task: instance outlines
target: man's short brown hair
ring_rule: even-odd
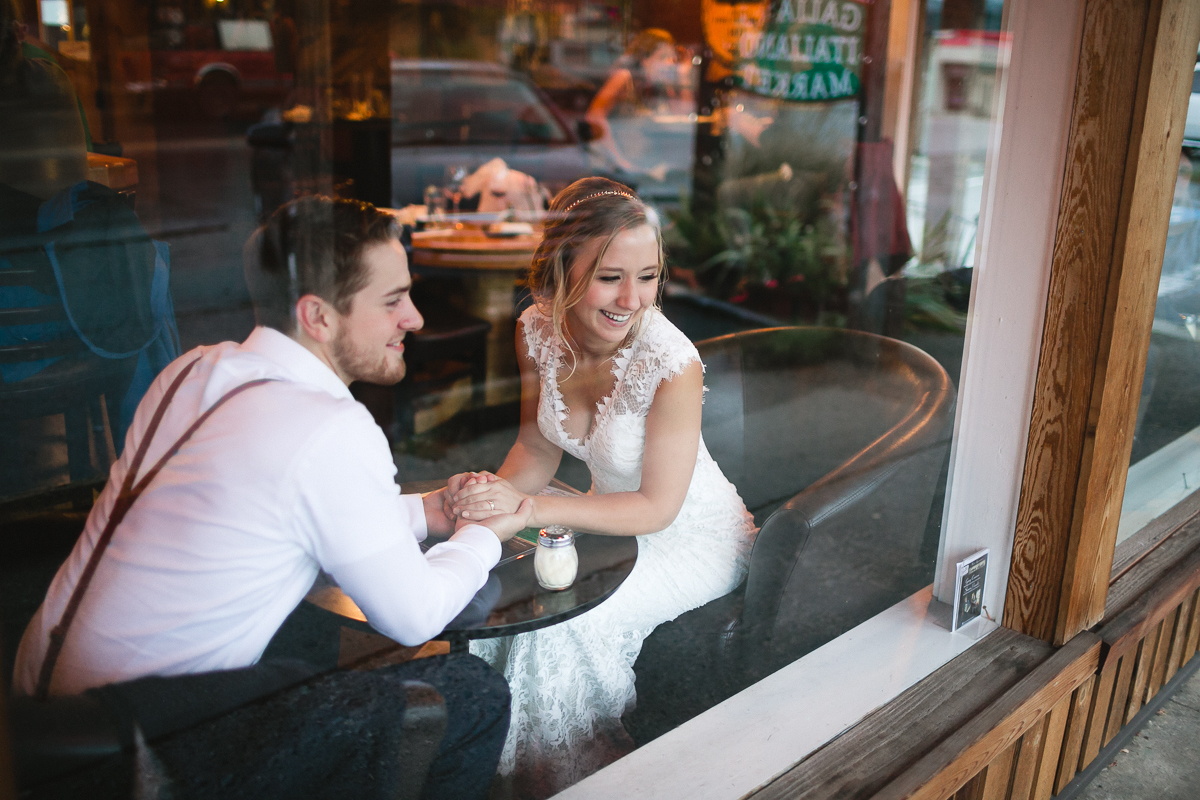
[[[280,207],[250,238],[244,252],[244,273],[258,324],[292,335],[296,330],[295,305],[301,296],[313,294],[331,303],[340,314],[348,314],[353,296],[367,284],[370,278],[368,268],[361,257],[365,246],[400,238],[394,217],[362,201],[308,195]]]

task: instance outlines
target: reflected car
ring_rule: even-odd
[[[293,74],[280,71],[271,28],[267,21],[254,19],[222,19],[215,22],[187,22],[181,9],[164,7],[158,10],[155,27],[149,37],[150,48],[122,53],[122,64],[127,78],[126,89],[133,94],[153,93],[159,98],[176,100],[206,118],[221,119],[232,116],[258,116],[264,109],[281,102],[292,87]]]
[[[472,61],[396,59],[391,62],[392,116],[392,202],[395,208],[422,202],[426,186],[444,187],[448,167],[464,167],[469,171],[496,157],[502,158],[510,168],[529,174],[547,189],[551,196],[578,178],[594,175],[615,176],[611,164],[589,146],[590,127],[585,124],[570,126],[539,88],[525,76],[496,64]]]

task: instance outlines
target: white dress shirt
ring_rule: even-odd
[[[166,367],[139,405],[124,448],[74,550],[60,568],[21,641],[14,672],[14,691],[33,693],[51,629],[56,624],[108,518],[128,466],[167,387],[189,361],[200,358],[175,395],[150,446],[139,479],[199,415],[234,386],[263,377],[277,380],[248,389],[219,408],[161,471],[119,525],[82,602],[57,663],[50,693],[70,695],[103,684],[150,675],[171,675],[243,667],[256,663],[274,633],[310,588],[320,568],[331,574],[381,633],[410,646],[437,635],[484,583],[502,548],[488,528],[471,524],[422,555],[426,524],[419,495],[400,495],[391,453],[381,430],[340,379],[312,353],[282,333],[260,326],[243,342],[197,348]]]

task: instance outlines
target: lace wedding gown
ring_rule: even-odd
[[[568,786],[631,750],[634,745],[619,720],[635,703],[633,666],[644,640],[656,626],[733,590],[743,578],[756,529],[733,485],[723,476],[701,439],[692,478],[682,508],[671,526],[659,532],[637,537],[638,557],[634,571],[609,599],[575,619],[542,630],[501,639],[472,641],[470,650],[507,676],[512,693],[512,719],[498,771],[512,776],[522,792],[545,797]],[[647,311],[636,339],[613,359],[614,389],[599,405],[590,433],[581,441],[570,438],[562,427],[568,411],[558,388],[558,367],[564,363],[564,351],[553,335],[549,320],[533,306],[522,315],[528,351],[535,359],[542,383],[537,424],[547,439],[586,463],[592,473],[592,493],[635,491],[639,488],[646,418],[659,382],[674,377],[699,356],[693,344],[658,311]]]

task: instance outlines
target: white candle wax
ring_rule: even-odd
[[[578,567],[578,556],[574,545],[547,546],[539,544],[536,551],[534,561],[535,574],[540,585],[547,589],[560,590],[569,587],[576,579]]]

